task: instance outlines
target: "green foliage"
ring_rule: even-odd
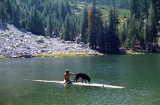
[[[73,41],[75,38],[75,30],[76,32],[75,23],[75,19],[69,14],[68,13],[65,19],[64,28],[64,32],[62,38],[67,41],[71,41],[69,40]]]
[[[53,22],[52,24],[51,16],[48,16],[47,20],[47,24],[46,35],[48,36],[52,36],[53,26],[52,27]]]
[[[87,5],[86,5],[83,11],[83,17],[81,29],[81,34],[82,42],[87,43],[88,39],[87,30],[88,32],[88,14]]]
[[[118,53],[119,51],[119,37],[117,31],[119,22],[117,12],[115,8],[114,8],[110,10],[109,21],[109,28],[107,29],[109,29],[107,38],[106,39],[106,43],[107,53]]]
[[[0,59],[3,59],[3,57],[4,56],[0,55]]]
[[[131,17],[136,18],[134,19],[139,19],[141,15],[141,10],[140,6],[141,8],[140,1],[141,0],[131,0],[131,8],[130,6],[131,13]]]
[[[74,41],[76,37],[81,33],[82,42],[89,43],[89,46],[93,49],[95,49],[101,52],[114,53],[119,53],[119,47],[131,48],[133,51],[137,45],[141,45],[143,49],[147,49],[148,52],[152,52],[152,47],[157,44],[157,34],[160,30],[160,0],[27,0],[0,0],[0,21],[3,25],[6,22],[13,24],[19,28],[22,28],[35,34],[40,35],[45,35],[53,37],[59,36],[65,40],[70,40]]]
[[[97,35],[98,31],[97,33],[98,29],[98,20],[99,22],[98,17],[98,13],[97,15],[98,12],[96,7],[95,0],[93,0],[92,7],[88,15],[88,24],[89,38],[88,36],[89,40],[88,38],[89,44],[89,45],[92,49],[96,49],[97,45],[96,40]]]
[[[16,4],[16,5],[13,6],[13,15],[12,20],[13,24],[17,27],[20,27],[20,6]]]
[[[104,53],[105,51],[105,33],[103,32],[105,32],[103,24],[102,15],[101,11],[102,10],[98,9],[97,14],[98,22],[98,26],[96,39],[96,43],[98,51],[99,51]]]
[[[5,20],[5,11],[4,6],[3,4],[2,6],[3,2],[0,2],[0,23],[2,23],[3,24]]]
[[[31,10],[31,11],[29,15],[28,24],[27,23],[28,27],[28,30],[32,32],[34,34],[40,35],[38,34],[44,35],[44,29],[43,22],[41,16],[41,14],[37,11],[35,7]]]
[[[145,33],[146,37],[146,42],[147,52],[151,52],[154,50],[152,48],[153,44],[157,43],[157,39],[156,41],[157,35],[157,28],[158,24],[157,26],[158,22],[157,24],[157,18],[152,4],[149,11],[149,14],[148,21],[146,21],[146,29]]]
[[[113,6],[120,8],[127,9],[129,8],[129,4],[130,0],[95,0],[96,4],[99,5]],[[76,1],[83,2],[91,3],[94,1],[92,0],[78,0]]]

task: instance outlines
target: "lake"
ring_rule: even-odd
[[[4,59],[0,60],[0,105],[159,105],[160,103],[160,54],[149,54],[147,55],[111,55],[97,56],[75,57],[66,57],[44,58],[40,58],[22,59],[24,58],[16,59]],[[88,74],[91,78],[91,83],[99,83],[115,85],[120,86],[124,86],[126,89],[114,89],[95,87],[91,87],[70,85],[64,86],[63,84],[49,83],[32,82],[25,79],[58,80],[63,80],[63,75],[67,67],[73,72],[83,72]],[[70,78],[74,79],[74,75]]]

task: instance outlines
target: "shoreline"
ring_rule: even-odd
[[[7,26],[0,25],[0,59],[7,58],[28,58],[41,57],[39,58],[46,57],[62,57],[81,56],[92,56],[107,55],[109,54],[101,53],[99,52],[90,48],[89,45],[82,42],[72,41],[65,41],[60,39],[62,38],[58,37],[52,38],[39,35],[35,35],[30,32],[24,32],[23,30],[17,29],[14,25],[8,24],[7,25]],[[120,47],[120,53],[115,55],[127,55],[148,54],[143,51],[132,51],[128,49],[122,49]]]
[[[1,54],[0,57],[0,59],[3,59],[4,58]]]
[[[85,52],[55,52],[57,53],[43,54],[44,53],[40,54],[28,55],[21,55],[7,56],[9,57],[5,56],[7,57],[0,55],[0,59],[9,58],[43,58],[47,57],[45,58],[50,57],[68,57],[83,56],[101,56],[105,54],[99,53]]]
[[[84,52],[56,52],[58,53],[44,54],[36,54],[32,56],[40,58],[43,57],[68,57],[81,56],[99,56],[104,55],[102,53],[98,53]]]
[[[99,53],[85,52],[57,52],[55,53],[46,54],[40,53],[42,54],[27,55],[17,55],[10,57],[12,56],[8,57],[10,56],[7,57],[0,55],[0,59],[9,58],[40,58],[55,57],[69,57],[84,56],[101,56],[106,55],[108,54]],[[144,52],[140,52],[132,51],[129,50],[127,51],[123,54],[116,54],[119,55],[141,55],[148,54]]]
[[[127,50],[125,53],[128,55],[137,55],[146,54],[148,53],[135,51]]]
[[[71,57],[86,56],[100,56],[107,55],[111,55],[113,54],[109,54],[97,52],[55,52],[51,53],[41,53],[35,54],[31,55],[33,54],[15,55],[13,56],[9,55],[11,56],[6,56],[0,55],[0,60],[6,58],[14,58],[12,59],[17,58],[40,58],[55,57]],[[141,51],[143,52],[136,51],[126,50],[126,51],[122,53],[116,54],[114,55],[144,55],[148,54],[148,53]],[[160,54],[160,53],[150,53],[153,54]]]

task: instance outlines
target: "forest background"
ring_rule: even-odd
[[[157,52],[159,47],[160,25],[160,0],[0,0],[0,23],[4,25],[7,23],[13,24],[17,27],[31,32],[37,35],[48,36],[53,38],[58,37],[66,41],[75,41],[76,38],[79,37],[83,43],[88,43],[91,49],[93,49],[103,53],[115,54],[119,53],[121,48],[127,49],[131,49],[133,51],[141,51],[149,53],[153,52]]]

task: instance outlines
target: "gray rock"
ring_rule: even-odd
[[[40,36],[33,35],[32,33],[28,32],[27,33],[23,31],[18,30],[17,28],[12,25],[8,24],[7,25],[8,30],[2,30],[0,29],[1,36],[0,37],[0,54],[4,56],[10,56],[14,58],[17,55],[22,55],[22,57],[30,57],[35,54],[45,53],[46,54],[60,52],[89,52],[95,53],[97,52],[91,49],[90,49],[88,45],[79,41],[78,44],[71,41],[65,41],[60,39],[60,37],[55,38],[51,38]]]

